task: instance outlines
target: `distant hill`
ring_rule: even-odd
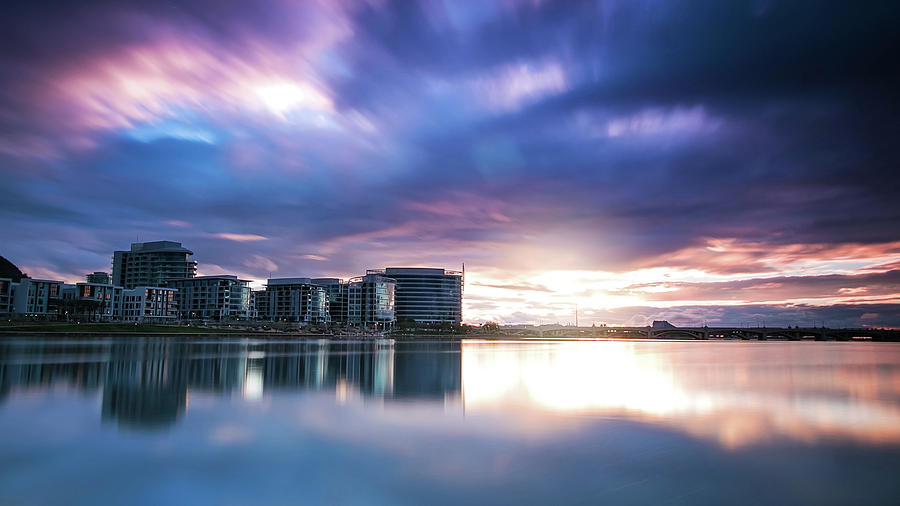
[[[0,278],[11,278],[13,282],[19,282],[22,277],[27,277],[18,268],[18,267],[4,257],[0,256]]]

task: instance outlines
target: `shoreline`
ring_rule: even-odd
[[[494,332],[482,333],[476,328],[467,333],[446,333],[436,329],[430,329],[419,332],[407,329],[384,332],[370,332],[323,328],[297,329],[264,328],[260,326],[203,326],[146,324],[142,325],[115,323],[80,323],[46,322],[0,324],[0,338],[19,337],[52,338],[153,337],[182,338],[191,336],[202,339],[228,338],[279,339],[324,339],[337,341],[390,339],[398,341],[447,340],[473,340],[529,342],[592,340],[643,341],[776,341],[900,342],[900,330],[873,329],[772,329],[768,332],[760,332],[758,328],[743,332],[720,331],[721,335],[713,336],[715,328],[704,329],[680,328],[644,334],[628,329],[617,334],[596,332],[555,332],[550,335],[512,335]]]
[[[435,334],[403,335],[354,335],[272,332],[244,332],[240,331],[210,332],[172,332],[152,331],[146,332],[108,331],[86,331],[82,332],[60,331],[12,331],[0,330],[0,340],[10,338],[146,338],[160,338],[171,339],[194,338],[202,339],[217,338],[291,340],[365,341],[385,340],[404,341],[420,341],[435,340],[439,341],[462,340],[537,342],[566,341],[685,342],[843,342],[899,342],[895,340],[862,339],[856,340],[824,340],[804,339],[800,340],[778,339],[746,339],[724,338],[699,339],[681,338],[614,337],[594,336],[549,336],[545,337],[529,336],[468,335]]]

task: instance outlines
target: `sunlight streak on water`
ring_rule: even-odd
[[[896,503],[900,488],[893,475],[900,462],[900,345],[886,343],[567,341],[323,341],[162,338],[87,340],[0,339],[0,503],[287,503],[405,504],[622,502],[653,503],[684,496],[692,503]]]
[[[890,345],[874,348],[848,343],[828,343],[814,347],[801,343],[715,343],[598,341],[532,343],[528,347],[516,342],[467,342],[462,343],[462,373],[467,413],[482,410],[523,410],[535,415],[554,413],[587,416],[613,416],[667,424],[701,436],[715,439],[725,446],[734,447],[777,436],[787,436],[807,441],[837,436],[876,442],[900,442],[900,347]],[[829,365],[822,350],[829,348],[839,350],[845,362]]]

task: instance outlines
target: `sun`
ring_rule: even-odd
[[[331,100],[318,90],[308,84],[285,81],[265,84],[255,87],[256,94],[266,108],[276,115],[282,116],[291,111],[297,109],[328,110],[331,106]]]

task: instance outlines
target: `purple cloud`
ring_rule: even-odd
[[[634,286],[678,286],[681,292],[645,293],[645,302],[731,298],[749,303],[763,300],[740,294],[773,278],[791,279],[790,288],[765,292],[782,301],[825,297],[840,288],[867,289],[898,304],[891,280],[869,285],[900,261],[896,172],[900,76],[892,60],[900,39],[890,20],[900,14],[894,2],[874,2],[862,7],[832,1],[819,4],[813,16],[803,4],[711,1],[514,2],[480,5],[452,2],[272,2],[265,5],[231,0],[199,3],[89,2],[23,5],[0,10],[0,61],[0,172],[5,182],[0,207],[0,230],[8,239],[1,254],[32,270],[73,278],[109,266],[109,254],[137,238],[180,240],[196,251],[201,264],[259,279],[276,270],[281,275],[349,275],[387,264],[459,266],[484,275],[484,285],[512,287],[490,299],[473,287],[471,317],[552,313],[555,299],[503,301],[544,271],[589,272],[635,277]],[[626,293],[628,284],[579,286],[573,293]],[[822,276],[849,277],[857,284],[823,288]],[[642,276],[655,268],[670,277],[648,284]]]

